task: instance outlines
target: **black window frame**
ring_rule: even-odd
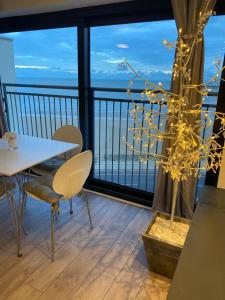
[[[92,97],[91,93],[90,72],[90,28],[97,26],[123,24],[168,20],[174,19],[172,6],[170,0],[160,0],[156,1],[142,0],[136,1],[119,2],[119,3],[95,6],[47,13],[3,18],[0,19],[0,33],[3,33],[49,29],[71,27],[77,27],[78,57],[78,81],[79,89],[80,107],[80,125],[82,133],[84,137],[84,149],[93,148],[93,136],[89,135],[93,126],[93,101],[88,101]],[[151,206],[154,194],[115,184],[96,179],[90,176],[86,184],[87,188],[116,197],[135,202],[142,205]],[[217,15],[225,15],[225,4],[223,0],[218,0],[215,9]],[[212,185],[217,185],[217,177],[213,174],[207,174],[207,178],[206,183]],[[221,95],[218,99],[218,108],[221,108]],[[224,94],[224,90],[220,90],[219,95]],[[224,85],[220,84],[220,89],[224,89]]]

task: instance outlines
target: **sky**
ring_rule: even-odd
[[[128,73],[122,62],[124,58],[139,72],[143,74],[150,80],[170,80],[174,55],[174,51],[166,49],[163,44],[163,40],[166,39],[172,42],[176,41],[177,35],[176,25],[174,20],[162,21],[120,25],[95,27],[91,29],[91,70],[93,79],[127,79]],[[14,54],[16,71],[17,77],[24,77],[77,78],[77,33],[76,28],[63,28],[61,29],[41,30],[37,31],[8,33],[3,35],[13,39]],[[222,61],[225,51],[225,16],[215,16],[210,19],[205,30],[205,72],[206,78],[214,73],[213,60],[219,57]]]

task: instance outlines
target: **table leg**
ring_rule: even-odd
[[[15,194],[13,190],[8,191],[6,194],[8,202],[10,212],[15,231],[15,235],[17,244],[17,256],[20,257],[22,256],[21,245],[21,235],[22,223],[24,208],[24,204],[25,196],[23,191],[21,182],[19,177],[15,176],[18,183],[19,189],[19,197],[18,208],[16,204]],[[13,181],[12,177],[9,177],[9,181],[10,185],[13,185]]]
[[[20,235],[20,231],[19,227],[20,227],[18,215],[15,198],[14,191],[12,190],[9,191],[8,190],[6,194],[12,221],[14,227],[16,240],[17,244],[17,256],[22,256],[21,250],[20,239],[21,241]],[[10,186],[11,185],[13,185],[12,177],[9,177]]]
[[[18,256],[22,256],[21,244],[22,242],[22,229],[26,236],[26,232],[23,226],[23,219],[24,211],[26,200],[27,195],[24,190],[23,187],[24,179],[22,173],[18,173],[20,174],[16,174],[15,178],[16,178],[19,188],[20,194],[19,192],[19,196],[18,215],[18,228],[19,232],[18,237],[19,238],[18,247],[19,251],[18,252]]]
[[[21,228],[23,231],[26,236],[27,234],[23,225],[23,215],[26,202],[27,196],[23,188],[23,184],[25,181],[25,176],[21,173],[15,175],[16,180],[19,187],[19,207],[18,216],[21,221]]]

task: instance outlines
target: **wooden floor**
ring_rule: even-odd
[[[140,234],[149,222],[151,215],[150,211],[89,193],[90,204],[94,227],[92,232],[89,228],[87,213],[82,199],[74,198],[74,214],[70,217],[68,202],[62,203],[60,217],[56,226],[56,234],[57,248],[55,262],[51,262],[49,255],[50,251],[50,208],[48,204],[34,200],[28,199],[26,208],[24,225],[27,233],[23,240],[23,257],[19,258],[15,255],[15,242],[6,201],[0,201],[0,299],[31,300],[37,299],[46,300],[66,300],[70,299],[83,300],[149,300],[165,300],[171,280],[148,271]]]

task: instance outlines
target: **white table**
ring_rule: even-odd
[[[9,177],[11,181],[12,176],[16,176],[23,171],[51,158],[64,153],[73,150],[80,145],[64,142],[34,137],[23,135],[18,135],[17,140],[18,148],[12,150],[8,148],[7,140],[0,139],[0,173],[1,175]],[[18,214],[16,211],[16,206],[15,202],[14,197],[12,198],[13,204],[12,202],[13,213],[15,220],[15,226],[17,241],[17,246],[18,256],[21,256],[21,216],[21,199],[19,199],[19,203]]]
[[[34,137],[23,135],[18,135],[17,138],[18,144],[18,148],[13,150],[8,149],[7,141],[0,139],[0,174],[7,176],[12,176],[16,174],[34,166],[44,161],[56,156],[75,149],[78,145],[70,143]]]

